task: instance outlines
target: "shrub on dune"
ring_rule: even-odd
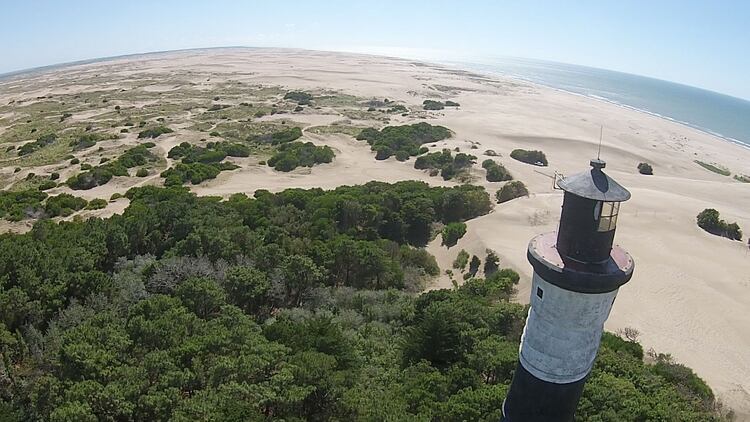
[[[520,181],[512,181],[505,184],[501,189],[497,191],[496,196],[498,203],[502,203],[524,196],[528,196],[529,193],[524,183]]]
[[[515,159],[522,162],[529,164],[541,166],[547,166],[548,162],[545,155],[543,151],[533,150],[516,149],[511,152],[510,156]]]

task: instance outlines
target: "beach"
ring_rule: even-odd
[[[330,90],[358,98],[388,100],[419,110],[424,99],[456,101],[460,107],[388,117],[387,125],[426,122],[451,128],[455,136],[428,146],[433,151],[449,148],[476,155],[478,164],[490,157],[501,163],[530,189],[530,196],[497,205],[491,213],[467,222],[468,232],[453,248],[441,247],[439,238],[427,245],[443,270],[448,269],[461,248],[484,259],[486,249],[497,251],[501,267],[510,267],[522,274],[516,301],[527,303],[532,269],[526,259],[527,242],[537,234],[555,230],[562,201],[562,192],[553,188],[554,173],[568,175],[587,170],[590,159],[599,155],[607,164],[605,171],[632,192],[632,199],[621,206],[615,241],[631,253],[636,262],[633,279],[621,288],[605,329],[613,332],[628,327],[638,330],[643,349],[668,354],[697,372],[713,389],[718,398],[736,411],[739,421],[750,417],[750,251],[746,240],[734,241],[707,233],[696,225],[696,215],[705,208],[716,208],[727,222],[736,222],[750,235],[750,185],[704,169],[695,160],[724,166],[734,174],[750,175],[750,150],[707,133],[650,114],[523,81],[397,58],[297,50],[253,49],[210,49],[137,56],[56,69],[0,81],[0,105],[17,99],[91,91],[91,84],[71,82],[84,75],[100,82],[97,89],[115,91],[130,88],[128,80],[152,80],[151,92],[168,92],[186,81],[195,84],[193,88],[208,91],[230,81],[318,92]],[[229,197],[232,193],[319,187],[326,189],[375,181],[421,180],[434,185],[455,185],[413,168],[414,161],[375,160],[368,144],[344,133],[319,133],[308,129],[338,124],[361,128],[387,123],[366,118],[357,119],[323,107],[295,116],[284,114],[264,116],[262,121],[290,118],[304,127],[303,140],[329,146],[338,154],[332,163],[280,174],[252,157],[238,159],[241,169],[222,173],[215,179],[190,188],[198,194]],[[105,198],[136,185],[161,184],[163,180],[156,175],[142,179],[127,176],[91,190],[75,191],[59,186],[53,192],[66,192],[87,198]],[[196,141],[207,136],[186,124],[176,123],[173,132],[155,146],[165,157],[170,148],[184,141]],[[14,173],[14,167],[4,163],[0,175],[10,184],[31,172],[60,171],[63,180],[74,172],[64,163],[49,163]],[[509,158],[510,151],[517,148],[543,150],[549,161],[548,167],[531,166]],[[483,169],[476,165],[474,183],[485,187],[492,197],[503,184],[486,182]],[[82,215],[106,216],[123,210],[128,202],[122,198],[101,210]],[[138,143],[134,132],[104,144],[116,148]],[[635,167],[642,161],[652,164],[654,175],[640,175]],[[429,284],[428,289],[452,287],[447,275]],[[76,113],[70,119],[85,119],[97,115]],[[24,224],[1,228],[23,230]],[[603,137],[599,154],[599,133],[603,126]],[[107,75],[117,76],[114,82],[107,81]]]

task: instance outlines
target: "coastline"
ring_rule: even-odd
[[[720,133],[706,127],[658,113],[647,109],[626,104],[622,102],[594,94],[586,94],[558,87],[517,74],[500,71],[478,70],[471,67],[475,63],[456,61],[445,61],[418,59],[408,57],[334,51],[287,48],[240,46],[218,46],[147,52],[133,53],[99,58],[85,59],[48,65],[8,72],[0,74],[0,82],[57,71],[76,66],[103,63],[110,61],[145,58],[167,54],[171,54],[228,50],[265,50],[272,51],[281,50],[315,52],[319,52],[335,54],[358,55],[370,57],[412,61],[434,66],[447,67],[457,71],[474,73],[484,77],[505,78],[522,82],[527,84],[606,103],[666,120],[712,136],[716,138],[739,146],[750,151],[750,141],[746,142]],[[595,68],[599,70],[605,70],[609,72],[617,72],[604,69]],[[675,83],[670,81],[661,81],[669,83]],[[715,93],[721,95],[725,94]]]
[[[533,86],[540,87],[584,98],[603,102],[659,118],[694,129],[722,140],[750,150],[750,144],[714,131],[708,128],[645,109],[623,103],[619,101],[593,94],[587,94],[573,91],[558,87],[515,74],[498,71],[493,72],[473,69],[469,67],[472,63],[450,62],[435,62],[423,61],[423,62],[441,66],[453,67],[456,70],[474,72],[486,77],[501,77],[519,81]],[[462,64],[468,67],[461,67]]]

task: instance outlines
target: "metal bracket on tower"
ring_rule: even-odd
[[[562,190],[558,185],[558,183],[559,181],[564,179],[564,174],[555,171],[553,181],[553,190]]]

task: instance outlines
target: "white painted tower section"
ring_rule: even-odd
[[[530,302],[531,306],[522,336],[519,355],[520,362],[526,370],[539,379],[552,383],[563,384],[579,381],[591,371],[598,351],[605,321],[608,317],[618,290],[597,294],[580,293],[563,289],[546,281],[535,272],[533,273]]]

